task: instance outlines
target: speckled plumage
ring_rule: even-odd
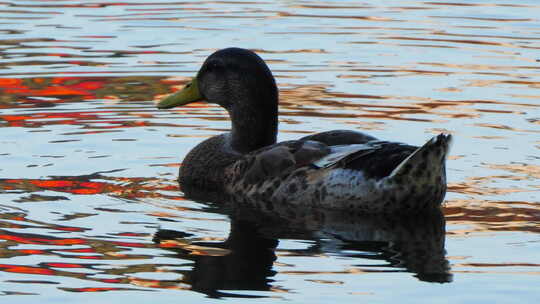
[[[294,162],[288,162],[273,173],[259,176],[256,180],[245,178],[247,172],[260,166],[266,152],[258,151],[245,156],[226,169],[225,190],[232,195],[235,200],[265,208],[275,204],[309,205],[323,208],[344,209],[362,213],[383,213],[414,212],[437,207],[442,203],[446,189],[445,161],[451,137],[446,135],[439,135],[419,148],[401,144],[374,140],[358,145],[349,145],[350,154],[342,154],[336,159],[318,166],[317,160],[308,165],[296,166]],[[381,163],[382,171],[393,165],[391,172],[383,176],[376,174],[377,162],[384,155],[395,162]],[[265,150],[268,151],[279,149],[288,150],[292,159],[296,150],[278,145]],[[326,157],[337,154],[336,150],[345,146],[330,146],[330,152]],[[365,171],[359,164],[370,164]],[[284,154],[282,159],[287,159]]]
[[[193,187],[223,194],[235,201],[270,209],[275,204],[303,205],[312,207],[349,210],[362,213],[387,213],[414,212],[437,207],[442,203],[446,189],[445,162],[451,139],[450,135],[438,135],[419,148],[401,143],[382,141],[360,132],[345,130],[336,130],[310,135],[295,141],[288,141],[276,144],[277,124],[277,88],[270,71],[262,59],[251,51],[230,47],[216,52],[207,58],[186,94],[169,97],[157,106],[164,108],[184,104],[201,99],[218,104],[228,111],[232,122],[231,132],[210,138],[196,146],[185,158],[180,173],[179,179],[186,193]],[[197,92],[193,93],[193,87],[197,87]]]

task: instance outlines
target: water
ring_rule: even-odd
[[[540,194],[540,4],[536,1],[337,1],[58,1],[5,1],[0,4],[0,128],[0,294],[11,303],[57,302],[94,303],[119,297],[132,303],[192,301],[196,302],[233,301],[282,302],[286,301],[319,303],[338,302],[479,303],[538,302]],[[195,74],[204,58],[216,50],[230,45],[254,49],[268,62],[280,87],[280,140],[294,139],[309,133],[332,129],[357,129],[381,138],[419,144],[442,130],[456,136],[448,166],[449,191],[441,214],[396,222],[374,218],[352,218],[338,214],[304,214],[296,209],[295,218],[283,209],[280,216],[253,213],[184,199],[175,181],[181,160],[196,143],[228,129],[227,113],[214,106],[200,103],[168,111],[156,109],[153,101],[181,86]]]

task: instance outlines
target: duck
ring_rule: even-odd
[[[345,210],[349,212],[371,214],[392,214],[418,212],[441,207],[446,191],[446,161],[452,139],[450,134],[439,133],[420,147],[403,143],[383,140],[356,130],[331,130],[277,143],[279,94],[275,79],[265,61],[254,52],[247,49],[233,47],[217,50],[207,57],[195,77],[180,90],[161,99],[157,104],[157,109],[167,109],[200,101],[218,105],[227,111],[231,122],[230,132],[211,137],[198,144],[185,156],[180,169],[178,180],[184,193],[191,188],[197,193],[218,193],[217,197],[231,199],[237,203],[272,210],[276,204],[303,207]]]

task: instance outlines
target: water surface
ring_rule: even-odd
[[[469,303],[486,302],[538,301],[540,210],[540,6],[537,1],[327,1],[58,1],[5,1],[0,4],[0,293],[10,303],[111,301],[111,295],[133,303],[193,301],[213,302],[215,297],[230,301],[287,301],[316,303],[343,302]],[[228,117],[221,108],[202,103],[167,111],[155,109],[154,99],[180,88],[197,71],[204,58],[217,49],[231,46],[253,49],[268,62],[280,87],[280,141],[330,129],[354,129],[382,138],[419,145],[439,132],[453,133],[455,140],[448,165],[449,190],[441,214],[395,220],[346,216],[342,214],[279,209],[274,215],[187,200],[175,181],[182,158],[199,141],[229,129]]]

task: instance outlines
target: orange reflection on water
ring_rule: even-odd
[[[446,203],[444,210],[445,215],[449,224],[456,225],[467,225],[466,229],[461,228],[452,230],[449,234],[456,235],[466,235],[474,232],[505,231],[519,231],[535,233],[540,233],[540,209],[535,205],[528,204],[524,202],[473,201],[469,200],[451,200]]]
[[[0,269],[2,269],[2,271],[9,272],[28,274],[53,275],[55,275],[55,271],[45,268],[34,267],[15,265],[10,265],[0,264]]]
[[[540,201],[527,201],[507,199],[488,199],[482,197],[498,196],[502,197],[518,193],[526,194],[532,197],[537,197],[538,182],[540,175],[540,167],[534,164],[518,163],[508,164],[484,164],[484,167],[495,170],[503,171],[507,174],[477,177],[471,177],[459,183],[449,183],[447,191],[469,196],[469,199],[450,199],[445,202],[444,210],[448,223],[456,225],[465,225],[466,228],[461,227],[450,232],[453,235],[464,235],[476,232],[503,231],[518,231],[534,233],[540,233]],[[500,182],[509,181],[520,182],[518,186],[505,188],[495,182]]]
[[[515,173],[523,175],[529,179],[533,180],[540,179],[540,165],[529,164],[523,163],[512,163],[508,164],[490,164],[486,165],[488,168],[507,171],[511,173]]]
[[[82,96],[83,99],[95,98],[93,91],[101,89],[104,85],[104,79],[89,80],[84,80],[80,78],[68,77],[58,77],[56,78],[28,78],[24,79],[12,78],[0,78],[0,89],[6,94],[20,96]]]
[[[60,103],[98,99],[123,100],[153,100],[155,95],[170,94],[169,87],[172,84],[183,84],[185,81],[174,78],[143,76],[105,77],[61,77],[21,78],[0,78],[0,91],[3,95],[0,104],[0,108],[11,108],[15,105],[19,107],[27,107],[35,105],[45,107],[50,107]],[[126,98],[127,94],[131,97]]]
[[[65,179],[0,179],[0,188],[6,190],[23,190],[27,193],[39,192],[46,190],[82,195],[105,194],[126,199],[155,198],[159,197],[177,200],[183,199],[180,197],[174,197],[160,193],[160,191],[176,191],[178,187],[172,184],[166,184],[156,183],[157,179],[151,178],[132,178],[112,177],[96,175],[83,175],[75,177],[65,177]],[[107,180],[98,182],[92,181],[92,179]]]

